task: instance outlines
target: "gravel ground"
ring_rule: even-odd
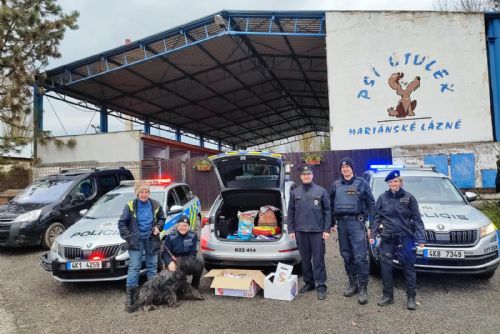
[[[499,309],[500,301],[500,276],[499,272],[488,281],[469,277],[425,275],[418,276],[418,311],[410,312],[404,308],[405,301],[402,276],[396,274],[395,304],[382,308],[375,305],[381,293],[381,278],[372,277],[369,288],[370,302],[364,306],[358,305],[355,298],[345,298],[341,294],[346,281],[336,241],[330,240],[327,245],[327,266],[329,278],[328,295],[326,301],[317,301],[315,293],[300,295],[292,303],[264,299],[261,293],[253,299],[215,296],[209,287],[210,279],[202,279],[200,290],[206,297],[205,301],[182,301],[179,308],[161,308],[155,311],[130,314],[123,311],[124,295],[124,283],[60,284],[39,266],[39,257],[44,252],[38,248],[24,249],[0,249],[0,333],[104,333],[173,332],[178,330],[184,333],[233,333],[264,333],[273,332],[296,333],[304,332],[315,333],[467,333],[498,333],[500,325]]]

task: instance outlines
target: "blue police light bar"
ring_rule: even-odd
[[[378,170],[379,169],[400,169],[405,168],[405,165],[370,165],[370,169]]]

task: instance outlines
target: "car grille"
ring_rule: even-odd
[[[121,245],[113,245],[111,246],[105,246],[99,247],[89,250],[83,250],[78,247],[64,247],[64,257],[69,260],[78,259],[87,259],[92,257],[98,255],[103,258],[109,258],[118,254]]]
[[[437,232],[430,230],[426,230],[425,233],[427,244],[432,245],[460,245],[464,246],[469,245],[473,245],[477,242],[478,231],[476,230],[451,231],[449,232]]]

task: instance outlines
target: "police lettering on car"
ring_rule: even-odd
[[[288,208],[287,224],[289,233],[291,238],[296,240],[302,260],[302,265],[303,277],[305,284],[299,291],[302,293],[316,289],[319,301],[326,298],[326,280],[327,280],[324,257],[325,251],[325,241],[330,235],[331,214],[329,198],[326,190],[312,182],[313,176],[313,169],[311,165],[305,164],[298,167],[302,183],[290,192],[290,200]]]
[[[343,293],[345,297],[351,297],[359,292],[358,301],[361,304],[365,304],[369,301],[367,291],[369,272],[368,268],[366,230],[365,223],[369,215],[372,214],[375,202],[369,185],[364,179],[355,176],[353,161],[349,158],[341,158],[340,165],[341,178],[337,180],[332,184],[330,192],[330,200],[332,208],[332,230],[338,229],[339,243],[340,253],[344,261],[345,269],[349,281],[347,286]]]

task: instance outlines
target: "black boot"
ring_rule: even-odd
[[[368,300],[367,289],[366,287],[362,287],[359,289],[359,293],[357,299],[359,304],[363,305],[367,304]]]
[[[392,296],[383,296],[379,301],[377,304],[379,306],[386,306],[394,303],[394,300]]]
[[[358,287],[358,283],[357,278],[355,275],[348,275],[349,283],[348,287],[345,288],[343,294],[346,297],[351,297],[355,295],[359,291]]]
[[[129,312],[132,312],[133,300],[135,294],[136,288],[127,287],[126,290],[126,295],[125,310]]]
[[[407,296],[407,300],[406,307],[408,310],[416,310],[417,308],[416,302],[415,300],[415,296],[413,295],[409,295],[411,296]]]
[[[299,293],[306,293],[314,290],[315,289],[315,285],[313,284],[306,283],[299,291]]]

